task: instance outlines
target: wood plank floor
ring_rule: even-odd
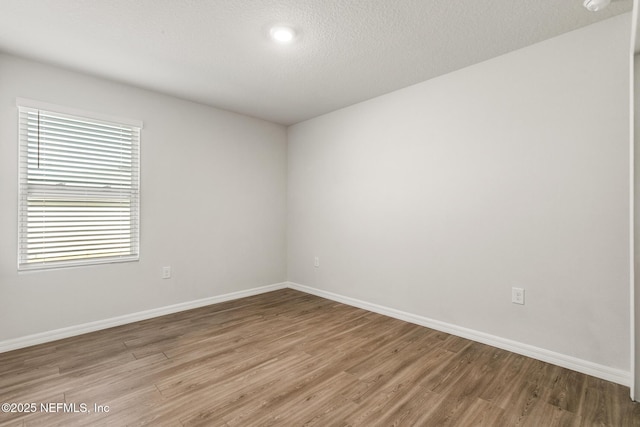
[[[640,405],[630,402],[628,388],[499,349],[292,290],[282,290],[140,322],[15,351],[0,354],[0,403],[37,404],[35,413],[0,413],[1,426],[140,426],[447,426],[640,426]],[[97,411],[95,405],[102,405],[103,412]]]

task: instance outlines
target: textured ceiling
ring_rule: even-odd
[[[632,0],[615,0],[603,12],[591,13],[582,7],[582,0],[289,0],[0,0],[0,50],[154,90],[283,124],[291,124],[471,65],[615,15],[632,10]],[[290,24],[298,30],[299,36],[294,45],[284,46],[271,43],[267,32],[273,24]]]

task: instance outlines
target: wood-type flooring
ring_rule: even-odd
[[[17,412],[0,412],[0,426],[279,426],[640,426],[640,405],[632,402],[626,387],[486,345],[296,291],[286,289],[147,320],[32,347],[0,354],[0,403],[9,403]]]

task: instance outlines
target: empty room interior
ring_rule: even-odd
[[[496,1],[430,0],[139,0],[1,0],[0,5],[0,405],[0,426],[110,425],[211,426],[441,426],[479,426],[640,426],[640,277],[637,266],[640,137],[638,0]]]

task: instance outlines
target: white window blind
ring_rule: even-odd
[[[19,247],[18,266],[20,270],[108,262],[137,260],[139,247],[139,153],[140,127],[115,123],[23,106],[19,106]]]

